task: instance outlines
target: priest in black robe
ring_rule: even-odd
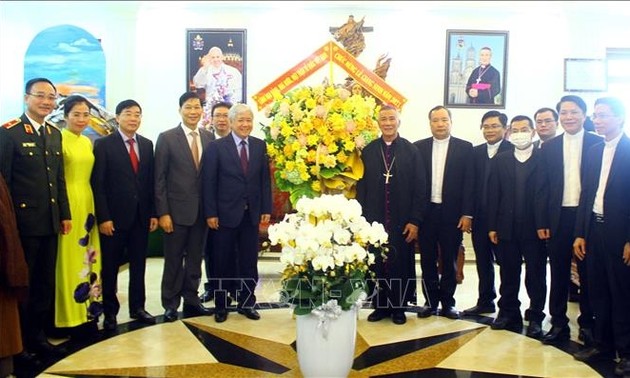
[[[365,218],[370,222],[376,221],[383,224],[389,236],[388,251],[384,260],[377,251],[375,264],[373,269],[376,274],[377,284],[375,290],[371,294],[374,311],[368,316],[368,321],[378,321],[389,316],[395,324],[402,324],[406,322],[405,310],[407,303],[415,301],[416,283],[415,260],[415,245],[423,215],[428,199],[426,189],[426,176],[422,158],[417,147],[397,134],[400,123],[399,112],[393,107],[384,104],[379,113],[378,120],[381,137],[371,142],[363,149],[361,157],[365,168],[363,177],[357,184],[357,199],[362,206]]]

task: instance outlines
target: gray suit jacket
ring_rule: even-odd
[[[198,218],[202,207],[201,194],[201,165],[199,170],[196,169],[186,135],[179,124],[178,126],[161,133],[156,141],[155,162],[155,195],[156,209],[158,217],[169,214],[174,224],[189,226],[193,225]],[[204,153],[214,138],[213,134],[199,127],[200,141]]]

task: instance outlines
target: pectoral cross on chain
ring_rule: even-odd
[[[389,184],[389,179],[394,176],[388,171],[385,173],[383,173],[383,175],[385,178],[385,184]]]

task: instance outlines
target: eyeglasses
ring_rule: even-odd
[[[591,118],[593,119],[591,120],[599,119],[604,120],[610,118],[615,117],[615,115],[606,113],[593,113]]]
[[[57,97],[59,96],[50,94],[51,95],[47,95],[43,93],[26,93],[29,95],[36,98],[41,101],[42,100],[56,101],[59,98]]]
[[[541,120],[537,120],[536,123],[537,125],[548,124],[552,124],[556,122],[554,119],[545,119]]]

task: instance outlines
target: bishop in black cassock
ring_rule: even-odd
[[[415,253],[414,245],[427,201],[426,184],[426,176],[420,153],[416,146],[397,134],[400,123],[398,112],[394,107],[384,106],[379,113],[379,126],[381,130],[381,137],[373,141],[364,148],[361,156],[365,169],[363,177],[357,184],[357,199],[362,206],[365,218],[370,222],[376,221],[383,224],[389,236],[388,252],[385,260],[377,253],[374,268],[378,284],[372,296],[372,303],[375,311],[368,316],[368,321],[377,321],[390,316],[395,324],[404,324],[406,320],[404,313],[407,302],[414,301],[416,288]]]

